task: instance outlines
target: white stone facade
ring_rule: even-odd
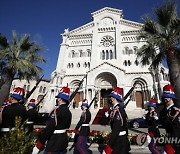
[[[153,85],[157,86],[157,82],[154,82],[148,66],[142,66],[136,58],[136,51],[146,42],[142,41],[138,41],[138,35],[143,25],[142,24],[124,19],[122,10],[106,7],[92,13],[92,21],[73,30],[66,29],[62,35],[62,42],[59,53],[56,70],[52,73],[49,91],[44,104],[43,111],[50,111],[54,106],[56,101],[55,97],[60,89],[64,86],[68,85],[72,92],[74,91],[83,77],[87,74],[87,77],[84,81],[82,86],[74,99],[75,99],[77,108],[84,97],[90,102],[94,96],[96,91],[98,91],[98,107],[107,106],[107,96],[116,85],[123,88],[124,95],[128,92],[135,82],[135,81],[139,81],[131,95],[132,96],[128,105],[127,109],[143,108],[150,97],[155,94],[153,89]],[[161,78],[161,87],[167,83],[167,71],[163,68],[159,70],[165,75]]]

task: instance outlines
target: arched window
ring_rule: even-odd
[[[139,65],[139,61],[136,59],[135,61],[135,65],[138,66]]]
[[[88,68],[90,68],[90,62],[88,62]]]
[[[129,54],[129,53],[128,50],[129,52],[129,47],[125,47],[125,54]]]
[[[132,65],[131,64],[130,60],[128,60],[128,66]]]
[[[110,52],[110,59],[113,59],[113,53],[111,49]]]
[[[105,53],[103,49],[102,51],[102,60],[106,59],[105,58]]]
[[[91,57],[91,52],[88,48],[87,53],[88,53],[87,56],[90,57]]]
[[[43,93],[47,92],[46,91],[46,87],[43,88]]]
[[[78,63],[77,65],[78,69],[80,67],[80,63]]]
[[[106,60],[110,59],[109,58],[109,53],[107,49],[106,51]]]
[[[72,69],[74,66],[74,64],[72,62],[71,65]]]
[[[68,62],[67,68],[70,68],[71,66],[70,62],[69,64]]]
[[[83,51],[81,50],[79,50],[79,56],[82,57],[83,57]]]
[[[72,52],[72,58],[76,57],[75,56],[75,51],[74,50],[70,51]]]
[[[39,91],[39,93],[42,93],[42,86],[40,86]]]
[[[126,67],[127,65],[127,61],[125,59],[124,64]]]
[[[137,54],[138,47],[136,46],[133,47],[134,51],[134,54]]]

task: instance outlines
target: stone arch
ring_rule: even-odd
[[[95,84],[97,89],[98,87],[99,91],[99,97],[100,99],[99,104],[100,102],[99,106],[101,107],[108,106],[108,96],[112,90],[113,88],[113,87],[117,86],[117,80],[116,78],[112,73],[108,72],[105,72],[101,73],[96,76],[94,86]]]
[[[98,75],[97,76],[95,79],[95,85],[97,85],[97,87],[102,88],[112,88],[116,86],[117,85],[117,81],[115,76],[111,73],[109,72],[103,72]]]
[[[144,79],[140,78],[135,78],[134,80],[133,78],[132,85],[136,85],[135,86],[134,90],[132,94],[133,95],[132,100],[136,102],[136,107],[139,108],[145,108],[146,103],[149,101],[150,97],[151,93],[150,95],[150,90],[148,89],[148,85],[146,81]]]
[[[76,94],[73,99],[73,102],[76,102],[75,106],[78,107],[79,106],[79,102],[83,99],[83,90],[82,92],[83,85],[81,85],[81,86]],[[69,84],[70,89],[71,87],[71,93],[75,91],[78,86],[79,86],[80,80],[76,79],[74,80],[72,80]]]

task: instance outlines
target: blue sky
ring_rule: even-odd
[[[43,46],[46,50],[43,54],[47,61],[47,64],[40,65],[44,70],[44,74],[46,79],[50,79],[50,76],[53,70],[55,70],[57,62],[59,52],[59,48],[62,40],[60,34],[64,33],[64,29],[68,28],[71,30],[83,25],[91,21],[91,13],[100,9],[104,7],[111,7],[123,10],[124,18],[130,20],[138,22],[142,22],[142,17],[147,14],[152,14],[155,7],[159,6],[162,2],[162,0],[0,0],[0,32],[9,39],[13,38],[12,37],[12,30],[16,30],[17,33],[21,35],[26,33],[30,35],[30,39],[37,42]],[[178,10],[180,10],[179,7],[178,5]]]

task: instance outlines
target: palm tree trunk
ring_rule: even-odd
[[[167,58],[167,63],[169,68],[170,80],[171,84],[174,86],[175,94],[177,99],[175,101],[176,106],[180,108],[180,72],[178,60],[176,56],[175,55],[171,56],[173,55],[168,55]],[[173,51],[169,52],[169,53],[173,53],[171,52]]]
[[[10,89],[12,84],[12,82],[14,78],[15,77],[10,77],[6,79],[5,82],[0,89],[0,107],[1,107],[5,99],[7,99],[9,96]]]
[[[158,96],[158,100],[161,98],[162,92],[161,88],[160,79],[159,67],[158,66],[156,70],[157,78],[157,82]]]

